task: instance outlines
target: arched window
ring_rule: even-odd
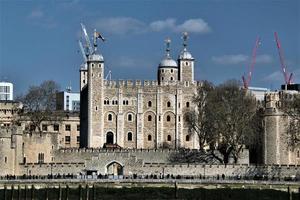
[[[118,105],[118,101],[116,99],[115,101],[115,105]]]
[[[190,106],[190,102],[186,102],[186,107],[189,107]]]
[[[171,104],[169,100],[167,103],[167,107],[171,107]]]
[[[127,101],[126,99],[126,105],[130,104],[129,103],[128,99]]]
[[[297,158],[300,158],[300,151],[298,149],[297,154]]]
[[[108,114],[108,121],[112,121],[112,114]]]
[[[148,101],[148,107],[152,107],[152,102],[150,101]]]
[[[167,137],[167,141],[171,141],[171,135],[168,135]]]
[[[171,119],[170,115],[167,115],[167,121],[170,122],[171,120]]]
[[[115,103],[115,101],[112,101],[112,105],[116,104]]]
[[[186,141],[190,141],[190,136],[188,135],[186,135]]]
[[[127,137],[128,141],[132,141],[132,132],[128,132]]]
[[[132,114],[128,114],[128,121],[132,121]]]
[[[164,77],[161,78],[163,82],[164,78]]]
[[[152,116],[150,115],[148,115],[148,121],[152,121]]]
[[[173,77],[170,77],[170,80],[173,81]]]
[[[150,135],[148,135],[148,141],[151,141],[152,140],[152,136]]]
[[[173,73],[173,69],[171,69],[171,73]]]

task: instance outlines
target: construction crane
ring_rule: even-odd
[[[281,69],[284,76],[285,84],[286,85],[290,85],[292,83],[292,79],[293,75],[292,73],[289,74],[287,70],[287,65],[286,67],[285,62],[282,47],[281,49],[281,45],[277,32],[274,32],[274,34],[277,46],[279,57],[281,65]]]
[[[91,46],[90,40],[86,29],[84,25],[84,24],[81,23],[81,26],[85,40],[86,44],[86,53],[89,55],[93,54],[93,50]]]
[[[106,77],[105,76],[105,80],[111,80],[112,74],[112,73],[110,69]]]
[[[253,71],[256,60],[256,56],[258,47],[260,44],[260,39],[261,38],[257,37],[254,48],[253,48],[251,61],[249,66],[248,67],[248,72],[247,77],[243,76],[242,77],[243,82],[244,86],[245,89],[249,89],[247,88],[249,87],[252,76]]]
[[[87,53],[84,49],[81,41],[79,39],[78,41],[80,48],[84,61],[85,64],[87,61],[88,54]]]

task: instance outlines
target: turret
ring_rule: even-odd
[[[183,38],[183,49],[180,54],[178,58],[179,72],[179,81],[186,81],[193,82],[194,80],[194,59],[190,52],[187,49],[187,44],[188,34],[189,33],[185,32],[183,34],[182,40]]]
[[[171,41],[168,37],[165,41],[166,45],[166,54],[162,61],[160,63],[158,67],[158,80],[159,84],[162,84],[168,82],[173,82],[178,80],[178,67],[176,61],[171,58],[170,53],[170,45]]]

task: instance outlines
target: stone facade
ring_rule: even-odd
[[[188,129],[183,119],[185,112],[190,109],[194,109],[193,100],[199,82],[194,81],[194,59],[187,50],[185,46],[179,56],[178,63],[171,58],[168,47],[166,56],[161,62],[158,68],[158,75],[157,80],[149,81],[134,81],[128,80],[112,81],[104,79],[104,60],[102,56],[97,54],[90,55],[84,68],[80,70],[81,84],[81,136],[81,147],[94,148],[100,148],[107,144],[116,144],[123,148],[144,148],[142,149],[167,147],[172,148],[198,148],[196,137],[188,133]]]
[[[272,92],[268,92],[265,96],[265,109],[264,124],[263,147],[263,158],[265,164],[300,164],[300,146],[292,147],[288,145],[288,140],[287,127],[289,126],[290,118],[284,114],[281,110],[281,104],[283,99],[290,98],[290,99],[295,95],[300,95],[300,92],[296,91],[284,91]]]

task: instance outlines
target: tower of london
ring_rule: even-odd
[[[157,80],[146,81],[135,80],[119,81],[105,80],[104,72],[105,64],[103,56],[99,54],[90,55],[87,60],[87,64],[80,71],[81,105],[81,147],[98,148],[108,145],[116,144],[123,148],[131,148],[143,149],[167,147],[170,148],[198,148],[194,135],[189,135],[187,126],[184,122],[184,113],[190,109],[193,109],[193,99],[197,86],[200,82],[194,81],[194,70],[195,60],[187,47],[187,33],[184,33],[182,51],[179,53],[177,61],[172,58],[170,50],[170,39],[166,39],[166,52],[164,57],[158,65],[157,74]]]

